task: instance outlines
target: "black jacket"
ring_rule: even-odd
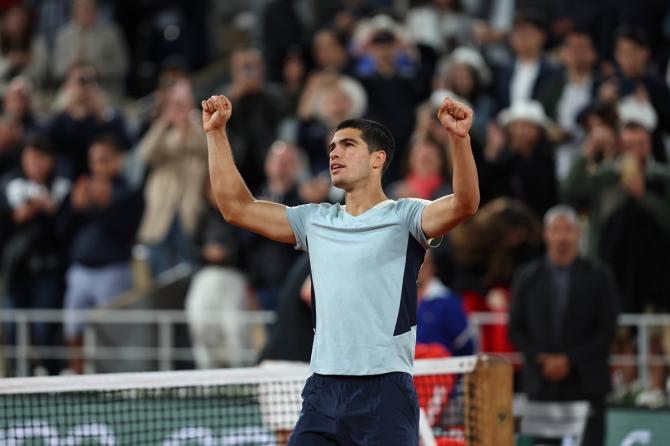
[[[571,400],[602,396],[610,390],[608,359],[610,344],[614,336],[618,311],[618,297],[612,276],[606,268],[584,259],[577,259],[570,268],[570,283],[561,339],[555,340],[552,334],[552,278],[546,258],[539,258],[522,268],[515,278],[512,288],[512,305],[509,324],[509,335],[512,342],[525,356],[524,376],[524,388],[530,399]],[[536,356],[541,353],[564,353],[569,357],[571,365],[570,376],[558,383],[549,383],[542,376]]]

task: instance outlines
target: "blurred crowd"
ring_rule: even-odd
[[[580,240],[580,255],[602,262],[614,272],[620,310],[627,313],[670,312],[670,65],[670,4],[663,0],[622,1],[528,0],[259,0],[248,2],[179,1],[8,0],[0,2],[0,247],[2,254],[3,308],[63,308],[73,310],[99,307],[137,285],[132,261],[144,252],[154,281],[185,264],[193,273],[186,301],[199,366],[241,365],[240,359],[216,355],[217,345],[243,343],[249,335],[222,323],[219,336],[199,322],[226,309],[259,308],[279,312],[277,327],[310,332],[308,264],[294,249],[232,227],[221,219],[209,190],[206,145],[197,103],[212,94],[226,94],[234,104],[228,131],[238,167],[256,197],[290,205],[343,199],[343,192],[330,186],[326,146],[335,125],[346,118],[366,117],[386,124],[396,140],[397,154],[384,179],[388,196],[433,199],[450,192],[449,138],[434,115],[446,95],[465,102],[475,110],[471,139],[478,167],[482,201],[478,215],[453,231],[431,255],[429,276],[418,283],[425,307],[419,318],[429,327],[440,310],[455,317],[426,333],[427,345],[438,344],[450,354],[472,353],[465,315],[479,311],[508,313],[512,279],[520,266],[544,253],[542,216],[559,202],[574,206],[585,235]],[[72,311],[63,328],[35,323],[31,335],[37,345],[68,345],[76,352],[81,346],[82,320]],[[293,339],[308,343],[309,337],[274,330],[263,354],[272,359],[307,359]],[[485,351],[515,352],[504,325],[487,326],[478,346]],[[81,372],[81,355],[69,362],[37,361],[50,374],[66,366]],[[633,351],[633,333],[619,330],[614,344],[618,352]],[[651,349],[661,354],[669,336],[660,331]],[[2,341],[10,346],[15,340],[15,328],[5,323]],[[223,66],[212,79],[201,74]],[[633,372],[621,372],[624,381],[633,381]],[[664,387],[664,370],[653,385]]]

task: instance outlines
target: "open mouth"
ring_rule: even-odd
[[[345,167],[345,166],[335,163],[330,166],[331,173],[335,173],[338,172]]]

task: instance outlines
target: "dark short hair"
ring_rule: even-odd
[[[514,17],[513,23],[514,27],[522,24],[529,24],[533,26],[545,34],[548,34],[548,22],[546,14],[540,10],[536,8],[525,8],[517,11]]]
[[[335,132],[347,128],[357,129],[361,131],[361,138],[367,143],[369,152],[371,153],[382,150],[386,153],[386,159],[383,168],[383,172],[386,172],[392,160],[395,153],[395,144],[393,136],[387,127],[375,121],[364,119],[350,119],[342,122],[336,127]]]
[[[25,138],[23,145],[23,150],[32,149],[51,157],[55,157],[56,153],[49,141],[49,140],[42,135],[38,134],[32,134]]]
[[[616,30],[615,35],[615,41],[622,39],[629,40],[633,42],[638,46],[646,48],[650,48],[649,39],[647,33],[641,28],[634,26],[627,25],[623,25]]]
[[[120,142],[118,137],[110,133],[104,133],[95,136],[89,144],[89,148],[97,144],[106,146],[118,153],[122,153],[126,151]]]

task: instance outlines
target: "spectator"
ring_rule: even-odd
[[[519,271],[513,285],[509,327],[511,341],[524,354],[524,390],[530,400],[553,401],[587,400],[590,404],[590,414],[582,443],[586,445],[603,446],[605,436],[605,396],[610,389],[609,367],[608,360],[610,345],[614,337],[618,307],[617,292],[611,275],[604,267],[578,256],[580,232],[575,211],[568,206],[556,206],[547,212],[544,219],[544,236],[547,247],[547,255],[534,261]]]
[[[129,144],[124,119],[119,111],[109,106],[105,97],[105,92],[99,84],[96,70],[92,65],[82,64],[75,64],[67,71],[60,96],[57,100],[57,106],[63,108],[53,116],[46,125],[46,132],[51,143],[57,152],[62,163],[61,167],[71,179],[75,179],[80,175],[87,172],[88,167],[87,162],[88,150],[92,142],[100,134],[112,134],[124,148],[128,148]]]
[[[510,37],[510,44],[514,53],[514,59],[511,64],[500,67],[496,75],[495,93],[498,108],[503,109],[519,101],[535,100],[540,102],[547,114],[553,117],[555,113],[556,102],[560,93],[560,78],[558,70],[547,59],[544,54],[544,47],[547,37],[547,25],[543,15],[539,11],[529,9],[519,11],[515,16],[513,28]]]
[[[278,125],[284,114],[284,106],[281,101],[280,92],[265,82],[265,66],[261,54],[257,49],[235,49],[230,58],[230,66],[231,82],[225,89],[227,95],[235,104],[235,115],[228,124],[228,134],[235,151],[236,162],[249,187],[253,189],[259,187],[263,181],[262,175],[264,162],[267,150],[276,138]]]
[[[522,101],[499,113],[498,120],[507,132],[503,134],[496,126],[490,125],[488,139],[480,169],[483,202],[501,196],[514,197],[524,202],[538,215],[542,215],[557,202],[558,187],[555,175],[555,168],[552,150],[552,146],[548,141],[547,132],[551,124],[538,101]]]
[[[59,211],[70,190],[70,181],[55,174],[55,154],[44,139],[35,138],[29,140],[22,151],[20,167],[3,189],[3,201],[8,207],[14,226],[2,257],[2,269],[7,295],[7,307],[26,309],[62,309],[64,285],[63,277],[66,266],[65,246],[55,228],[59,219]],[[61,341],[56,324],[44,322],[36,322],[30,327],[35,345],[44,346],[58,346]],[[49,357],[49,360],[39,359],[39,364],[51,374],[60,372],[59,361]],[[14,333],[10,327],[9,342],[13,343]]]
[[[139,144],[138,149],[140,156],[150,169],[145,189],[146,206],[138,236],[139,241],[149,246],[149,258],[153,276],[157,276],[180,263],[191,263],[191,259],[188,239],[193,236],[197,220],[204,203],[201,185],[207,173],[207,150],[205,137],[201,130],[195,110],[193,97],[190,85],[187,81],[181,80],[174,85],[166,96],[160,116],[153,124]]]
[[[555,155],[557,177],[561,180],[566,177],[572,161],[577,154],[584,137],[578,122],[579,113],[590,104],[594,95],[598,80],[594,71],[597,60],[597,56],[590,37],[585,31],[570,31],[565,37],[560,50],[560,55],[563,66],[563,83],[556,111],[556,120],[562,131],[563,144],[558,146]]]
[[[115,24],[104,22],[99,16],[97,0],[73,0],[70,21],[58,31],[53,51],[52,64],[52,71],[57,81],[67,76],[72,64],[91,64],[99,75],[99,80],[105,90],[118,98],[122,95],[124,78],[128,68],[128,59],[126,47],[120,31]]]
[[[251,284],[255,291],[262,309],[276,311],[277,297],[281,286],[292,265],[300,254],[291,246],[274,241],[246,231],[243,235],[243,244],[246,257],[246,268]],[[265,174],[267,179],[259,193],[255,194],[258,199],[271,201],[291,206],[303,204],[298,191],[298,179],[301,172],[301,166],[298,149],[294,146],[282,141],[278,141],[271,145],[265,164]]]
[[[389,196],[395,199],[412,197],[430,200],[451,193],[451,186],[445,183],[445,178],[447,153],[440,145],[429,139],[417,139],[412,142],[409,153],[407,173],[403,179],[389,185]]]
[[[23,134],[23,127],[17,119],[10,115],[5,114],[0,117],[0,187],[3,182],[3,177],[20,164],[21,142]]]
[[[309,363],[311,355],[314,335],[314,327],[311,296],[312,298],[309,259],[307,255],[302,255],[294,262],[289,271],[278,295],[277,319],[271,332],[267,342],[260,355],[259,362],[268,361],[292,361]]]
[[[351,118],[358,118],[363,115],[367,107],[367,95],[359,82],[349,77],[326,73],[316,73],[311,75],[301,97],[297,113],[298,117],[297,140],[298,145],[305,150],[309,158],[309,166],[313,175],[329,173],[329,160],[326,148],[329,136],[338,123]]]
[[[450,54],[442,59],[438,65],[435,83],[439,91],[443,89],[452,92],[471,104],[475,113],[472,128],[470,133],[478,145],[484,145],[487,125],[495,113],[495,105],[493,100],[486,91],[491,81],[491,71],[482,57],[476,50],[465,47],[459,47]]]
[[[3,15],[0,27],[0,90],[3,90],[7,83],[13,78],[18,75],[26,73],[30,63],[31,57],[32,28],[30,14],[26,8],[19,6],[15,6],[6,11]]]
[[[368,98],[367,118],[383,123],[392,132],[398,151],[386,174],[386,181],[394,181],[400,177],[400,161],[404,156],[403,150],[408,142],[415,124],[414,108],[429,95],[429,83],[426,73],[422,71],[412,47],[403,35],[402,30],[388,16],[375,16],[360,33],[358,44],[362,53],[356,69],[356,75],[366,90]]]
[[[316,32],[312,40],[312,53],[316,71],[341,74],[351,74],[352,67],[350,58],[347,49],[347,36],[333,28],[324,28]]]
[[[662,138],[663,133],[670,133],[670,90],[662,77],[651,70],[649,63],[651,55],[649,43],[645,33],[640,29],[628,27],[623,27],[617,31],[615,42],[615,57],[618,67],[618,71],[601,85],[599,92],[599,97],[601,101],[612,104],[616,104],[631,96],[644,103],[648,103],[653,107],[658,119],[657,129],[653,136],[653,154],[656,159],[663,162],[668,160]]]
[[[111,299],[132,287],[132,277],[130,265],[131,253],[142,212],[141,195],[130,187],[120,174],[123,158],[123,151],[113,139],[101,136],[92,143],[89,153],[90,175],[80,177],[73,187],[69,203],[65,210],[67,220],[62,228],[70,237],[70,266],[67,272],[65,301],[66,321],[64,330],[66,341],[71,351],[70,369],[78,373],[83,373],[83,362],[81,354],[83,322],[78,314],[71,311],[102,306],[109,303]]]
[[[474,354],[474,343],[460,297],[444,285],[440,280],[435,277],[435,270],[431,256],[428,252],[419,273],[417,283],[418,297],[417,320],[417,343],[424,344],[430,344],[437,343],[446,349],[450,354],[456,356]]]
[[[670,284],[665,257],[669,248],[670,232],[670,168],[651,159],[651,137],[647,129],[638,124],[629,123],[621,130],[620,143],[621,154],[610,160],[597,163],[598,150],[585,145],[583,154],[577,158],[563,186],[564,197],[572,203],[587,206],[589,219],[587,252],[610,262],[615,272],[622,296],[622,309],[626,312],[639,312],[650,305],[661,311],[668,311],[667,295],[670,290]]]
[[[35,133],[39,130],[39,125],[32,109],[31,99],[32,93],[32,87],[29,81],[24,77],[14,77],[8,84],[3,99],[3,112],[10,115],[20,122],[24,132],[28,135]]]
[[[541,226],[539,219],[529,207],[517,200],[506,198],[499,198],[484,205],[473,219],[451,232],[446,248],[448,255],[444,261],[438,261],[438,255],[442,252],[436,251],[436,264],[448,269],[442,273],[443,279],[453,290],[461,295],[465,309],[468,314],[475,312],[507,313],[509,309],[511,283],[514,272],[518,267],[532,259],[540,252],[541,236]],[[506,353],[515,351],[508,340],[507,326],[503,324],[484,325],[480,334],[479,349],[484,352]]]
[[[197,368],[240,367],[247,363],[240,354],[240,349],[249,348],[250,325],[238,320],[235,313],[246,308],[246,279],[237,268],[239,257],[236,233],[233,227],[222,218],[214,200],[208,178],[205,182],[207,202],[205,208],[201,213],[196,227],[194,240],[195,246],[199,251],[199,269],[192,278],[186,299],[186,311]]]
[[[623,309],[628,312],[642,312],[651,308],[659,312],[670,312],[670,265],[667,261],[667,254],[670,250],[670,167],[651,161],[651,136],[645,128],[634,124],[629,124],[621,131],[621,145],[622,155],[619,174],[619,199],[604,223],[599,248],[601,258],[609,263],[613,269],[622,298]],[[613,182],[618,180],[610,176],[609,180]]]
[[[294,0],[272,0],[266,5],[262,15],[262,37],[264,50],[264,58],[267,63],[269,78],[273,81],[277,82],[281,80],[283,63],[290,48],[303,43],[302,39],[303,25],[298,14]],[[231,98],[232,101],[236,103],[235,99]]]
[[[472,31],[473,25],[473,19],[466,14],[461,0],[433,0],[412,8],[406,13],[406,24],[409,34],[417,44],[431,49],[433,61],[437,60],[437,55],[452,52],[457,46],[474,45],[475,41]]]

